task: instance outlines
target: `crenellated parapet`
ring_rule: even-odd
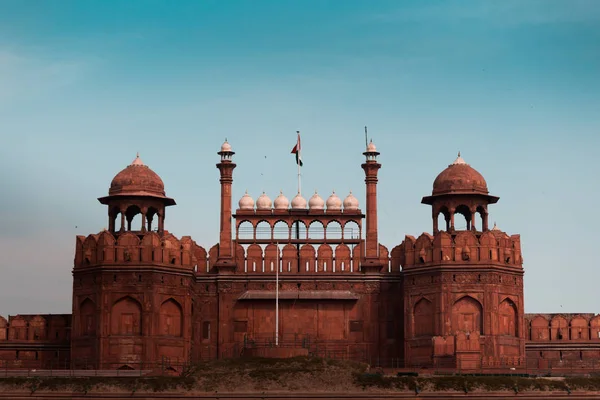
[[[585,313],[583,314],[525,314],[525,323],[528,329],[527,340],[533,342],[559,342],[557,343],[576,341],[574,342],[589,341],[600,342],[600,314]]]
[[[457,231],[451,233],[440,231],[433,236],[427,233],[423,233],[417,238],[407,235],[402,243],[391,250],[391,266],[393,270],[400,268],[404,270],[433,265],[455,265],[476,264],[494,265],[511,268],[522,269],[522,260],[520,240],[520,235],[510,235],[498,230],[485,231],[487,232]]]
[[[185,236],[180,239],[165,231],[164,235],[160,235],[155,232],[127,232],[115,235],[106,230],[96,234],[86,236],[76,236],[76,250],[73,268],[78,269],[103,265],[150,265],[176,267],[197,272],[207,271],[208,260],[206,250],[194,242],[189,236]]]
[[[361,263],[364,258],[363,241],[359,242],[353,246],[342,243],[335,245],[330,245],[326,243],[315,245],[308,243],[301,245],[289,243],[275,244],[277,243],[261,244],[255,243],[248,245],[236,244],[235,259],[237,267],[235,274],[249,274],[256,275],[265,274],[270,275],[274,274],[279,264],[279,272],[284,275],[331,274],[341,275],[346,274],[361,274]],[[382,273],[400,272],[400,269],[390,270],[390,261],[388,248],[379,244],[379,260],[384,267]],[[209,260],[213,260],[216,255],[216,246],[209,251]]]

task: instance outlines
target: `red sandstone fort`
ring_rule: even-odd
[[[490,194],[484,177],[459,157],[435,178],[432,193],[421,201],[432,209],[433,232],[407,237],[390,251],[378,242],[377,197],[378,153],[372,142],[367,146],[363,165],[366,187],[365,212],[351,192],[343,200],[334,193],[324,200],[316,193],[307,200],[299,193],[289,201],[281,192],[273,201],[264,193],[255,200],[246,193],[233,211],[231,195],[235,165],[231,145],[225,141],[218,153],[221,191],[219,243],[206,250],[187,236],[178,238],[165,229],[166,210],[176,202],[167,196],[162,179],[138,158],[114,177],[107,196],[98,199],[107,208],[108,230],[76,238],[73,278],[72,315],[18,315],[0,319],[0,364],[7,368],[69,368],[138,369],[165,360],[181,363],[251,354],[266,355],[312,354],[363,361],[384,366],[411,367],[439,367],[464,370],[544,368],[547,364],[584,367],[600,361],[600,315],[584,314],[524,315],[522,254],[519,235],[509,235],[488,222],[488,207],[500,199]],[[455,215],[465,216],[466,230],[455,226]],[[141,214],[141,226],[131,223]],[[439,230],[438,219],[446,222]]]

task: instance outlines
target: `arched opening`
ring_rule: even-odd
[[[127,231],[138,231],[142,229],[141,220],[141,211],[139,207],[134,205],[128,207],[126,211]]]
[[[447,207],[443,206],[439,211],[437,215],[437,220],[435,221],[437,228],[438,231],[449,231],[450,227],[450,213]]]
[[[134,370],[134,368],[128,365],[124,365],[120,367],[119,366],[118,370]]]
[[[328,239],[331,239],[338,240],[342,239],[342,228],[341,224],[337,221],[331,221],[327,224],[326,229],[326,235]]]
[[[415,304],[414,309],[414,322],[413,326],[414,330],[414,337],[427,336],[432,336],[434,333],[434,326],[433,322],[434,315],[433,304],[427,298],[422,298]]]
[[[454,228],[457,230],[471,230],[471,212],[469,208],[465,205],[460,205],[455,209],[454,222]],[[465,219],[459,218],[457,221],[456,214],[462,215]]]
[[[262,221],[257,224],[256,229],[256,239],[259,240],[270,240],[271,238],[271,227],[269,223],[265,221]]]
[[[247,240],[252,240],[254,236],[254,229],[252,223],[249,221],[243,221],[238,225],[236,234],[238,239]]]
[[[501,335],[507,335],[511,336],[518,337],[517,310],[515,303],[508,298],[501,302],[499,307],[500,323],[499,331]]]
[[[95,334],[96,328],[95,308],[95,304],[87,297],[80,305],[80,334],[83,336],[91,336]]]
[[[182,332],[183,314],[181,306],[173,299],[171,298],[162,303],[160,310],[160,314],[159,327],[161,335],[170,336],[182,336]]]
[[[475,213],[479,214],[481,231],[483,232],[488,230],[488,218],[486,209],[482,206],[478,206]]]
[[[312,221],[309,226],[308,231],[308,235],[309,239],[314,239],[321,240],[325,238],[325,229],[323,223],[319,221]]]
[[[306,239],[307,235],[307,228],[305,223],[301,221],[297,220],[293,222],[291,233],[292,239]]]
[[[121,213],[119,207],[115,206],[111,210],[109,214],[109,232],[114,233],[121,230],[122,226],[121,225]]]
[[[452,308],[452,332],[466,332],[468,333],[476,331],[483,335],[483,313],[481,304],[473,298],[469,296],[465,296],[455,302]]]
[[[290,232],[289,227],[287,223],[283,221],[277,221],[274,226],[273,231],[273,239],[280,241],[288,241]]]
[[[343,229],[343,233],[344,239],[360,239],[361,234],[359,226],[357,222],[355,221],[349,221],[344,224]]]
[[[148,210],[146,217],[147,229],[148,231],[152,231],[154,228],[154,231],[158,231],[158,224],[156,224],[153,228],[153,224],[155,219],[157,220],[159,216],[158,213],[158,209],[154,208],[155,207],[150,207]]]
[[[116,335],[142,335],[142,327],[141,312],[142,308],[139,302],[128,296],[121,299],[114,304],[111,311],[111,334]]]

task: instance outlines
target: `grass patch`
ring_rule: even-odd
[[[517,376],[479,376],[457,375],[426,377],[405,375],[387,376],[382,373],[367,372],[367,365],[355,362],[306,357],[297,357],[288,359],[250,358],[222,360],[200,363],[189,367],[179,376],[127,377],[16,377],[0,378],[0,390],[37,392],[44,391],[85,393],[96,392],[134,393],[139,392],[240,392],[269,391],[326,392],[396,391],[431,392],[453,391],[457,392],[490,391],[522,392],[529,391],[558,391],[577,390],[600,391],[600,377],[576,377],[559,379],[532,378]]]

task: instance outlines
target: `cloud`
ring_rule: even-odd
[[[7,102],[38,95],[62,88],[80,80],[89,64],[81,60],[51,59],[27,55],[11,49],[0,49],[0,104]]]
[[[600,10],[597,0],[572,0],[567,2],[560,0],[522,0],[480,1],[470,2],[462,1],[448,1],[440,4],[410,9],[400,9],[387,13],[373,14],[369,20],[379,22],[458,22],[468,20],[485,22],[497,25],[536,25],[562,23],[575,23],[596,22],[600,21]]]

